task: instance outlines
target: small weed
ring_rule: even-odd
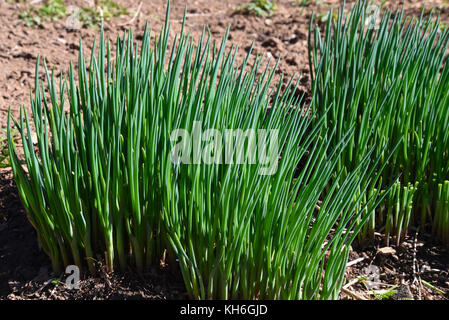
[[[378,300],[385,300],[389,299],[399,292],[396,290],[397,286],[394,286],[389,289],[384,291],[378,291],[372,290],[373,293],[377,301]]]
[[[272,16],[275,12],[277,5],[276,3],[268,0],[251,0],[251,2],[243,4],[236,9],[235,11],[236,13],[251,14],[258,16],[264,17],[268,17]]]
[[[50,0],[46,2],[39,8],[29,5],[28,7],[20,12],[19,16],[25,23],[28,27],[32,27],[36,26],[41,25],[45,22],[57,20],[64,17],[66,14],[66,8],[64,5],[64,0]]]
[[[115,2],[111,0],[99,0],[94,7],[74,7],[74,10],[69,10],[69,8],[65,6],[64,0],[48,0],[43,5],[38,8],[30,5],[25,9],[20,12],[19,16],[28,27],[36,27],[48,22],[70,17],[73,18],[78,19],[82,27],[86,28],[97,25],[101,22],[102,19],[106,20],[123,15],[128,15],[127,9],[119,5]]]
[[[80,8],[79,15],[79,19],[83,26],[84,27],[96,26],[100,23],[102,19],[106,20],[123,15],[128,15],[127,9],[119,5],[111,0],[104,0],[98,2],[96,7],[84,8]],[[102,14],[102,18],[99,12],[100,7]]]

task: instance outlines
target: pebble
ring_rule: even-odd
[[[384,255],[392,255],[396,254],[396,250],[391,247],[385,247],[378,249],[378,252]]]
[[[397,289],[397,293],[394,295],[393,295],[392,299],[396,300],[413,299],[413,296],[410,289],[409,285],[402,285]]]

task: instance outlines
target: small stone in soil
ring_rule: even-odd
[[[402,285],[397,289],[397,293],[391,297],[395,300],[398,300],[413,299],[413,296],[410,290],[410,289],[409,285]]]

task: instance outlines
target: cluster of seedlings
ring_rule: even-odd
[[[399,244],[411,225],[431,229],[435,237],[447,244],[449,240],[449,89],[449,66],[445,62],[449,32],[432,19],[408,19],[400,12],[383,14],[378,25],[367,26],[366,2],[359,2],[347,16],[342,7],[336,21],[328,20],[324,33],[311,21],[309,38],[310,68],[312,76],[312,100],[307,104],[296,92],[293,78],[284,89],[282,80],[274,81],[275,70],[260,57],[250,66],[251,48],[242,64],[236,64],[237,48],[227,46],[228,33],[217,46],[205,30],[197,43],[183,29],[170,44],[169,5],[164,27],[155,38],[147,27],[140,43],[136,44],[131,31],[117,38],[115,58],[111,59],[111,46],[101,31],[98,50],[93,47],[88,66],[80,43],[77,76],[71,63],[67,78],[60,74],[58,84],[44,63],[47,86],[38,79],[39,60],[36,67],[36,80],[31,102],[33,116],[31,121],[23,107],[17,120],[9,115],[8,140],[10,160],[21,199],[43,249],[51,259],[55,272],[72,263],[95,274],[94,260],[102,259],[110,270],[135,268],[139,273],[159,264],[161,260],[180,269],[190,297],[200,299],[334,299],[338,297],[343,281],[350,248],[354,240],[363,241],[381,228]],[[203,131],[214,129],[224,133],[228,129],[276,131],[279,155],[274,173],[261,175],[262,163],[186,163],[172,161],[173,132],[181,128],[191,133],[199,122]],[[252,142],[240,144],[226,141],[234,156],[254,152]],[[15,126],[20,132],[24,157],[19,157],[12,131]],[[194,153],[207,148],[213,140],[205,140],[186,146]],[[273,141],[267,138],[268,152],[274,152]],[[32,132],[36,134],[37,145],[33,143]]]

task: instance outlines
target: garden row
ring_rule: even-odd
[[[218,46],[212,41],[205,30],[197,43],[183,29],[170,45],[169,6],[164,27],[153,43],[151,32],[146,28],[140,46],[134,42],[132,31],[117,38],[115,59],[111,59],[111,47],[101,32],[98,50],[93,49],[88,69],[81,42],[77,77],[73,65],[57,84],[53,73],[44,65],[47,76],[47,89],[38,79],[39,65],[37,61],[35,89],[31,99],[33,118],[30,122],[24,107],[18,119],[9,118],[9,146],[13,171],[20,196],[43,249],[50,256],[56,273],[70,263],[86,268],[92,273],[96,271],[94,260],[103,260],[110,269],[135,267],[139,272],[158,264],[162,258],[172,266],[179,266],[188,292],[192,298],[215,298],[322,299],[337,298],[342,284],[351,243],[357,238],[362,241],[380,227],[398,243],[411,225],[431,226],[436,239],[449,242],[448,200],[449,72],[445,59],[449,32],[431,19],[408,20],[400,13],[382,15],[381,23],[367,26],[366,4],[361,2],[354,7],[348,17],[341,8],[337,21],[328,20],[323,37],[311,21],[309,46],[312,81],[312,99],[309,105],[296,95],[294,78],[283,88],[283,80],[274,81],[274,71],[260,57],[250,66],[251,49],[241,66],[236,63],[237,48],[226,48],[228,34]],[[13,125],[21,132],[24,160],[19,158],[11,133]],[[200,141],[187,139],[179,132],[202,133]],[[232,129],[247,133],[243,142],[228,132]],[[242,155],[257,155],[256,161],[238,161]],[[32,132],[36,132],[37,144],[33,143]]]

